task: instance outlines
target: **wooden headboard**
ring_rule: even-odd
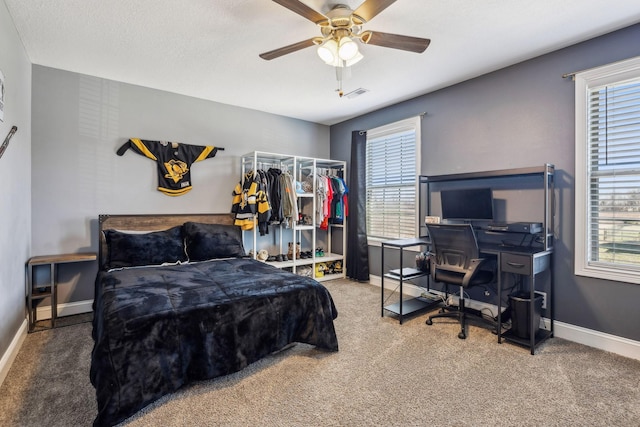
[[[113,229],[121,231],[157,231],[164,230],[181,225],[188,221],[211,224],[217,224],[234,225],[234,215],[229,213],[215,213],[211,214],[151,214],[115,215],[103,214],[99,215],[99,270],[106,264],[107,251],[104,230]]]

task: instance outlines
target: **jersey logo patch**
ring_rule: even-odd
[[[188,171],[189,170],[186,163],[179,160],[172,159],[168,162],[165,162],[164,165],[168,173],[163,177],[170,179],[172,179],[175,183],[179,182]]]

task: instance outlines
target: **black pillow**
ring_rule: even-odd
[[[167,230],[144,233],[128,233],[115,230],[105,230],[105,238],[108,250],[107,269],[169,263],[184,262],[188,260],[185,252],[182,226],[177,226]]]
[[[218,258],[224,258],[241,257],[245,255],[242,240],[242,234],[240,228],[232,225],[212,224],[208,224],[192,222],[185,222],[184,227],[186,251],[190,261],[203,261]]]

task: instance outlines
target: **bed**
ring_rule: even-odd
[[[238,371],[268,355],[297,342],[309,344],[326,351],[338,351],[338,344],[333,322],[338,314],[328,290],[315,280],[278,269],[268,264],[245,257],[240,230],[233,225],[233,216],[226,214],[203,214],[199,215],[99,215],[99,269],[95,284],[93,331],[94,347],[92,353],[90,376],[96,391],[98,410],[94,425],[115,425],[155,400],[191,382],[218,377]]]

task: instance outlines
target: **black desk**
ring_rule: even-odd
[[[533,322],[535,307],[535,283],[536,275],[551,268],[552,254],[552,249],[545,250],[541,248],[501,245],[479,242],[479,249],[481,254],[495,256],[497,260],[498,326],[497,331],[499,344],[504,339],[530,348],[531,354],[534,355],[535,347],[543,341],[553,336],[553,308],[552,304],[553,284],[551,279],[547,305],[548,315],[550,322],[550,330],[539,329]],[[529,311],[531,319],[530,323],[529,340],[517,336],[510,330],[502,331],[502,293],[504,277],[508,272],[528,277],[529,281],[530,302]],[[381,279],[381,316],[386,310],[398,315],[401,324],[405,315],[436,306],[437,302],[419,298],[408,299],[403,301],[403,281],[429,275],[416,269],[399,269],[395,274],[391,272],[383,273]],[[385,247],[400,249],[400,267],[403,262],[403,249],[414,247],[429,247],[430,241],[428,237],[396,240],[382,242],[381,259],[383,270]],[[384,282],[385,277],[399,281],[400,301],[384,307],[385,286]]]
[[[541,331],[529,340],[518,339],[507,331],[502,335],[501,324],[498,330],[498,341],[504,338],[514,342],[530,346],[532,355],[536,344],[553,335],[553,277],[552,254],[554,242],[555,220],[553,207],[556,199],[554,182],[555,172],[554,165],[546,163],[540,166],[460,173],[419,177],[419,218],[434,214],[431,209],[433,203],[432,194],[436,191],[451,188],[455,184],[456,188],[480,188],[485,186],[509,190],[537,189],[542,190],[541,197],[536,196],[539,212],[532,212],[529,218],[542,223],[542,232],[536,236],[543,238],[541,248],[537,249],[496,245],[485,245],[480,239],[479,248],[482,253],[495,255],[498,259],[498,283],[499,301],[502,296],[503,283],[507,274],[512,273],[528,278],[531,303],[529,312],[533,313],[535,290],[535,278],[538,273],[547,270],[551,273],[547,297],[547,316],[551,321],[550,331]],[[506,234],[509,232],[495,232],[490,229],[492,236],[487,236],[487,241],[498,241],[496,234]],[[509,203],[518,204],[518,198],[514,193],[514,197],[509,197]],[[421,234],[426,234],[426,225],[420,224]],[[524,233],[510,233],[521,237]]]
[[[500,245],[496,244],[479,244],[480,253],[497,256],[498,276],[497,284],[498,300],[498,342],[502,343],[502,338],[529,347],[532,355],[536,346],[548,338],[553,337],[553,319],[552,300],[553,287],[551,282],[547,308],[551,325],[549,330],[538,329],[538,325],[534,325],[534,322],[530,320],[529,340],[516,336],[510,329],[502,333],[502,324],[500,320],[502,312],[502,299],[503,277],[507,272],[529,277],[529,313],[532,320],[535,306],[535,281],[536,275],[551,268],[552,250],[545,250],[541,248],[536,248]]]

